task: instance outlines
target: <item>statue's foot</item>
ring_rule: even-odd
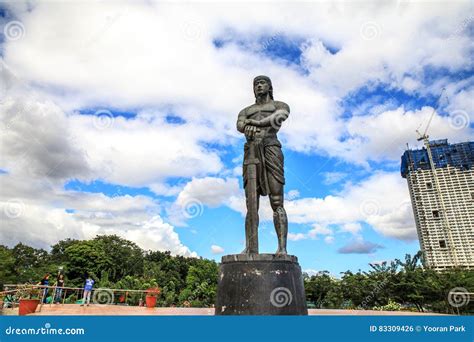
[[[281,248],[279,247],[275,254],[278,255],[287,255],[287,251],[286,248]]]
[[[240,253],[243,254],[258,254],[258,250],[246,248]]]

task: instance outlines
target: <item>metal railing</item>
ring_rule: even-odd
[[[455,309],[458,315],[460,314],[460,310],[459,309],[463,307],[468,305],[471,301],[474,301],[474,293],[470,292],[466,289],[461,287],[458,287],[451,290],[448,295],[448,301],[449,305]]]
[[[65,287],[27,284],[4,284],[4,291],[0,292],[0,296],[4,297],[8,295],[12,295],[12,299],[11,303],[13,307],[18,305],[20,298],[27,294],[31,297],[36,295],[40,300],[39,313],[43,305],[48,304],[51,306],[55,304],[78,304],[81,300],[83,305],[85,301],[84,294],[84,288],[72,287]],[[91,304],[108,305],[124,305],[143,306],[147,290],[122,289],[100,288],[93,288],[91,291]],[[51,300],[47,301],[48,295],[51,295]]]

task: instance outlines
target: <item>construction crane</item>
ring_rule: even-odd
[[[432,112],[429,118],[428,122],[424,131],[422,135],[419,131],[419,129],[423,124],[422,122],[416,131],[416,132],[418,136],[417,141],[425,140],[423,141],[427,142],[426,141],[429,137],[427,134],[429,128],[435,113],[438,110],[440,101],[442,96],[446,90],[445,88],[442,88],[442,90],[437,100],[436,104],[436,108],[433,108]]]
[[[455,268],[459,266],[457,255],[456,251],[454,247],[454,242],[450,225],[448,220],[446,208],[443,198],[435,166],[433,160],[430,143],[429,142],[429,136],[427,133],[435,113],[438,109],[440,100],[442,96],[446,89],[444,87],[437,101],[436,108],[434,108],[430,116],[427,125],[422,135],[417,128],[416,132],[418,136],[417,141],[423,141],[426,148],[433,177],[434,182],[437,196],[441,205],[442,213],[442,221],[449,240],[449,248],[454,262]],[[420,125],[418,128],[422,127]]]

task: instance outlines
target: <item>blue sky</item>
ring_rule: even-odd
[[[419,249],[406,181],[399,175],[400,157],[408,143],[413,148],[420,146],[415,132],[435,112],[429,131],[432,138],[447,138],[452,142],[472,140],[474,83],[472,39],[473,21],[472,4],[463,1],[449,4],[410,3],[401,9],[396,3],[337,4],[333,3],[254,5],[243,3],[211,6],[204,3],[182,5],[156,2],[64,4],[40,2],[8,4],[0,11],[2,80],[0,111],[3,132],[0,165],[2,216],[1,244],[12,245],[21,242],[44,248],[63,238],[89,239],[97,234],[117,234],[135,242],[143,248],[216,259],[243,250],[245,212],[241,175],[243,137],[234,129],[238,112],[253,102],[252,78],[260,73],[272,77],[275,99],[289,103],[292,112],[279,133],[285,157],[286,204],[289,220],[289,253],[297,255],[304,271],[328,270],[335,275],[347,270],[368,269],[368,263],[400,258]],[[260,252],[275,252],[276,238],[266,197],[261,207]]]

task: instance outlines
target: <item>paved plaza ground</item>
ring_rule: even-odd
[[[210,315],[214,315],[214,309],[210,308],[175,308],[171,307],[163,308],[150,308],[134,306],[104,305],[99,305],[95,304],[83,307],[77,304],[51,305],[47,304],[39,307],[34,315],[114,315],[193,315],[203,316]],[[309,315],[368,315],[372,316],[397,315],[434,315],[430,313],[424,313],[397,311],[354,310],[320,309],[309,309]],[[14,315],[18,314],[16,309],[4,309],[3,315]]]

